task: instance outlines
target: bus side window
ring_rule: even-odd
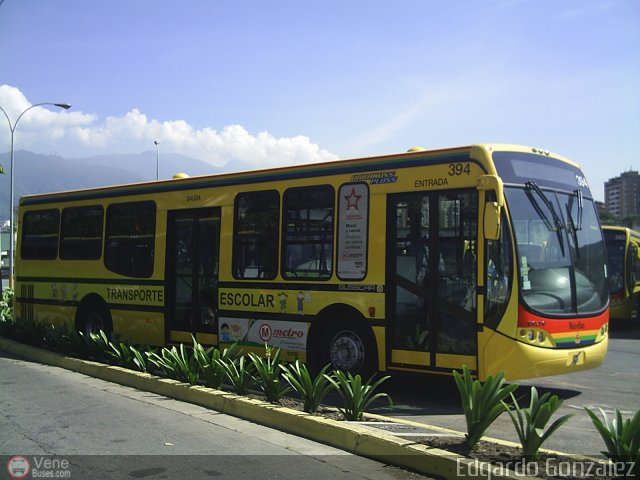
[[[232,268],[234,277],[240,279],[274,279],[277,274],[279,233],[279,194],[276,190],[266,191],[250,192],[238,194],[235,201],[234,218],[234,237],[232,259]]]
[[[508,231],[506,218],[502,217],[501,226],[502,231],[499,240],[486,240],[485,282],[486,290],[484,314],[485,316],[484,323],[491,328],[495,328],[498,324],[506,308],[510,294],[511,289],[512,267],[512,251],[511,236]]]
[[[48,209],[46,210],[29,211],[24,214],[22,231],[21,254],[21,258],[26,259],[56,259],[58,252],[58,241],[59,235],[60,213],[58,209]]]
[[[284,192],[283,222],[285,222],[283,244],[283,276],[288,279],[304,280],[327,279],[331,277],[332,271],[334,224],[334,189],[328,185],[291,188]]]
[[[122,275],[139,278],[149,278],[153,273],[155,234],[156,206],[154,201],[116,204],[110,205],[107,210],[104,256],[104,262],[107,269]]]
[[[67,260],[95,260],[101,257],[102,249],[103,208],[99,205],[93,206],[69,207],[64,209],[62,213],[60,248],[60,258]]]

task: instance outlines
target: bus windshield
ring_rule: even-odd
[[[545,171],[547,158],[536,155],[502,152],[493,155],[503,158],[496,162],[506,184],[505,193],[514,231],[514,235],[517,246],[517,268],[523,301],[530,310],[545,316],[600,313],[606,306],[608,297],[606,274],[604,267],[605,251],[595,206],[588,189],[579,170],[568,163],[565,170],[555,161],[553,178],[546,178],[538,172],[537,177],[517,173],[518,164],[526,155],[528,164],[533,160],[539,164],[539,171]]]

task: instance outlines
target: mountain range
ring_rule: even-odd
[[[155,180],[156,176],[156,152],[149,151],[138,154],[120,155],[105,155],[82,158],[66,158],[56,155],[45,155],[22,150],[14,152],[14,175],[15,207],[17,208],[19,196],[30,194],[43,193]],[[185,172],[191,176],[220,173],[230,169],[220,167],[189,157],[178,154],[159,154],[159,179],[167,179],[179,172]],[[0,163],[4,168],[6,175],[0,175],[0,223],[9,218],[10,160],[9,153],[0,154]],[[247,166],[234,163],[233,170],[245,170]]]

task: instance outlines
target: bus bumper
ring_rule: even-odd
[[[579,348],[543,348],[527,344],[499,335],[494,335],[484,348],[484,361],[480,372],[480,379],[484,379],[488,375],[494,375],[500,371],[504,371],[506,380],[533,378],[563,374],[596,368],[601,365],[605,358],[608,346],[608,336],[597,343]]]

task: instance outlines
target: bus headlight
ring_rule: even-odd
[[[529,330],[527,334],[527,337],[529,341],[533,341],[535,337],[533,330]]]
[[[541,344],[542,343],[545,341],[545,337],[543,332],[538,332],[538,340]]]

